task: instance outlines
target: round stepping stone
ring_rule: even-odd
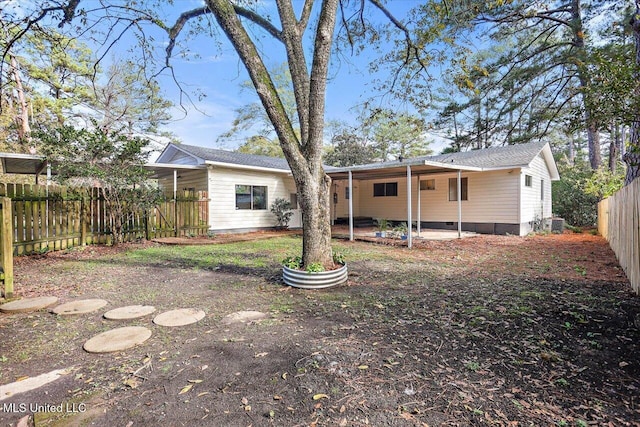
[[[240,311],[238,312],[232,313],[226,316],[221,320],[223,324],[229,324],[250,322],[260,320],[266,318],[267,314],[257,311]]]
[[[154,323],[161,326],[167,326],[171,327],[176,326],[181,326],[195,323],[205,317],[205,313],[204,311],[192,308],[186,308],[182,309],[178,309],[165,312],[160,314],[153,319]]]
[[[115,329],[101,333],[90,339],[83,346],[84,350],[90,353],[106,353],[120,351],[130,348],[142,343],[152,336],[152,332],[148,328],[136,326],[129,326]]]
[[[83,314],[92,312],[97,310],[107,305],[107,301],[100,299],[88,299],[84,300],[80,300],[74,301],[59,305],[52,310],[53,313],[59,315],[68,315]]]
[[[104,315],[105,318],[111,320],[126,320],[133,319],[141,317],[148,315],[152,313],[156,310],[154,306],[133,305],[131,306],[127,306],[114,309],[107,312]]]
[[[14,313],[34,311],[50,306],[54,304],[58,301],[58,297],[46,297],[26,298],[19,300],[0,305],[0,311],[8,313]]]

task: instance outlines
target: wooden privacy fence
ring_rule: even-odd
[[[640,179],[636,179],[630,184],[624,187],[612,196],[601,201],[598,206],[598,232],[607,239],[635,292],[640,294],[640,224],[639,220],[640,206]]]
[[[0,195],[10,199],[12,207],[12,238],[13,254],[18,255],[38,253],[49,251],[62,250],[75,246],[90,244],[110,244],[112,240],[112,225],[107,204],[97,188],[87,189],[33,185],[11,184],[0,184]],[[187,236],[206,234],[208,230],[208,202],[206,192],[183,192],[178,193],[176,199],[168,200],[160,203],[150,210],[131,213],[123,221],[123,241],[132,241],[143,238],[150,239],[158,237]]]

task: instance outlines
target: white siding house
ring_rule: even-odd
[[[279,197],[297,204],[295,184],[285,159],[239,153],[187,145],[169,144],[154,163],[146,166],[156,173],[161,187],[167,190],[190,190],[195,192],[206,191],[209,199],[209,228],[213,231],[248,231],[274,227],[277,223],[274,214],[270,212],[271,204]],[[301,216],[297,205],[289,225],[293,228],[301,227]]]
[[[525,235],[552,216],[551,199],[551,182],[560,178],[548,143],[537,142],[502,147],[341,168],[325,167],[333,182],[332,221],[348,221],[351,208],[352,217],[382,218],[393,221],[410,221],[421,228],[458,229],[483,233]],[[238,153],[187,145],[169,144],[154,164],[148,165],[158,176],[161,186],[178,190],[208,191],[209,201],[209,227],[215,231],[242,231],[273,227],[276,219],[269,209],[276,197],[296,202],[296,189],[289,167],[284,159]],[[290,227],[301,227],[300,211],[296,208]],[[458,184],[462,189],[458,198]]]
[[[329,174],[333,179],[334,193],[334,221],[346,221],[351,202],[354,217],[383,218],[392,221],[406,221],[410,218],[412,223],[421,228],[458,229],[483,233],[525,235],[536,227],[546,224],[552,215],[551,182],[560,178],[548,143],[532,143],[409,159],[399,161],[330,169]],[[461,200],[457,198],[458,175],[460,176]],[[411,178],[411,193],[407,193],[408,184],[407,173]],[[349,173],[352,179],[352,190],[347,190]],[[351,193],[353,197],[347,200],[346,195]],[[407,211],[410,202],[412,212]]]

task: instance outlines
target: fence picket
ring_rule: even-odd
[[[598,207],[599,223],[598,231],[607,239],[619,262],[636,293],[640,295],[640,199],[639,195],[640,189],[640,179],[636,179],[630,184],[626,186],[610,197],[600,202]]]
[[[7,219],[13,222],[12,244],[14,255],[23,255],[51,250],[62,250],[78,245],[111,243],[111,222],[106,202],[97,188],[86,191],[81,198],[73,188],[62,187],[0,183],[0,196],[5,195],[12,200],[12,216]],[[206,192],[179,192],[177,200],[170,200],[160,203],[148,212],[135,212],[123,221],[123,241],[132,241],[142,238],[199,235],[206,234],[208,230],[208,203]]]

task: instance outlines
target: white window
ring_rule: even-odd
[[[457,201],[458,199],[457,188],[457,184],[458,178],[449,178],[449,201]],[[466,178],[461,178],[461,196],[460,200],[464,200],[464,201],[468,200],[468,178],[464,177]]]
[[[382,197],[397,196],[398,192],[398,187],[397,182],[388,182],[386,183],[374,183],[373,188],[374,191],[373,194],[374,197]]]
[[[532,176],[530,175],[525,175],[525,186],[528,187],[532,187]]]
[[[236,209],[241,210],[267,210],[267,186],[237,185],[236,186]]]

